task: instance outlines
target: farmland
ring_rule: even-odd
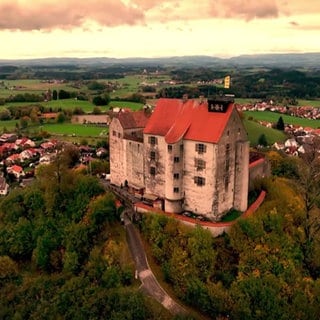
[[[300,126],[304,127],[319,128],[320,126],[320,120],[315,120],[291,116],[274,112],[266,111],[260,112],[262,111],[246,111],[244,112],[246,116],[247,117],[251,117],[256,120],[272,122],[272,123],[276,123],[281,115],[285,124],[299,125]]]
[[[187,90],[197,87],[197,82],[203,75],[209,79],[213,76],[220,78],[228,71],[222,70],[209,74],[205,71],[198,71],[171,68],[157,70],[156,68],[147,71],[143,68],[138,72],[138,68],[134,66],[135,72],[129,71],[130,67],[124,71],[123,67],[116,72],[109,74],[114,76],[98,78],[98,73],[91,79],[82,80],[80,76],[86,69],[73,69],[74,77],[66,80],[26,79],[5,79],[0,82],[0,101],[12,96],[25,93],[30,94],[42,95],[49,89],[53,91],[65,90],[75,95],[82,95],[85,99],[70,98],[36,102],[5,102],[0,107],[0,111],[4,108],[10,108],[28,106],[40,106],[45,108],[46,112],[67,111],[81,110],[86,113],[92,113],[95,109],[95,105],[91,102],[94,96],[107,94],[112,98],[107,106],[100,106],[100,112],[104,113],[112,108],[129,108],[136,111],[143,107],[143,103],[130,101],[124,101],[136,94],[148,95],[153,96],[164,88],[177,88],[176,93],[180,92],[177,87],[182,86]],[[280,114],[271,112],[260,112],[246,111],[244,123],[247,130],[251,146],[255,146],[260,135],[264,133],[269,144],[278,141],[283,141],[286,137],[282,132],[259,125],[256,121],[268,121],[274,123],[278,121]],[[64,124],[43,123],[38,125],[28,123],[27,132],[35,132],[42,130],[52,134],[82,137],[99,137],[102,129],[94,126],[87,127],[79,124],[70,124],[67,120]],[[315,128],[320,127],[320,121],[281,115],[285,123]],[[19,120],[8,120],[0,122],[0,129],[11,131],[20,125]],[[315,100],[296,99],[298,105],[320,107],[320,100]],[[244,98],[235,98],[235,103],[246,104],[254,104],[262,99],[258,97]],[[89,85],[93,82],[104,85],[104,89],[92,89]],[[268,69],[251,70],[250,76],[260,72],[268,72]],[[236,92],[237,81],[242,78],[239,74],[232,83]],[[152,92],[143,92],[143,86],[150,86]],[[154,105],[156,100],[147,100],[147,103]],[[223,90],[221,83],[217,83],[216,88]],[[174,84],[168,84],[171,79],[175,79]],[[248,121],[249,116],[254,121]],[[79,80],[75,79],[79,76]]]

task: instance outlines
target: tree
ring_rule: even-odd
[[[53,90],[52,94],[52,98],[53,100],[57,100],[58,98],[58,94],[57,90]]]
[[[30,123],[30,118],[27,116],[23,116],[25,117],[20,118],[20,128],[22,129],[26,129],[28,126],[29,121]]]
[[[65,114],[63,113],[65,112],[59,112],[57,116],[57,121],[56,119],[57,123],[61,123],[65,122],[66,118]]]
[[[101,108],[97,106],[96,105],[93,109],[92,113],[95,115],[100,115],[102,112]]]
[[[101,96],[95,96],[92,101],[94,105],[98,106],[102,106],[107,105],[109,104],[109,100],[106,97],[105,95],[105,97]]]
[[[258,144],[264,147],[268,145],[268,144],[265,134],[261,134],[258,139]]]
[[[58,98],[61,99],[69,99],[71,96],[70,92],[66,91],[62,89],[60,91],[59,89]]]
[[[6,120],[10,120],[12,116],[11,115],[10,111],[6,108],[2,108],[0,112],[0,119],[1,121]]]
[[[276,125],[276,129],[283,131],[284,131],[285,126],[284,123],[282,116],[280,116]]]

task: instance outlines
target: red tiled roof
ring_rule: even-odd
[[[228,106],[227,112],[209,112],[207,101],[200,104],[194,100],[188,100],[185,102],[179,99],[159,99],[155,109],[147,125],[144,130],[144,134],[148,134],[164,136],[167,143],[174,143],[178,141],[183,137],[187,140],[216,143],[218,142],[228,121],[234,107],[233,104]]]
[[[19,173],[23,171],[23,168],[21,166],[17,165],[13,165],[11,168],[11,170]]]
[[[138,111],[134,112],[120,112],[118,116],[118,118],[121,124],[124,129],[143,128],[145,127],[149,119],[150,115],[147,113],[143,111]]]

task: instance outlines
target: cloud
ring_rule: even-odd
[[[29,31],[30,30],[42,30],[49,31],[55,29],[71,29],[77,27],[84,27],[89,22],[94,22],[101,26],[112,27],[124,25],[149,25],[153,23],[162,23],[170,21],[184,21],[222,18],[242,20],[265,19],[274,18],[284,15],[290,16],[300,12],[307,13],[320,12],[320,0],[308,0],[308,5],[298,0],[183,0],[70,0],[0,0],[0,29]]]
[[[273,18],[277,17],[279,13],[279,9],[276,0],[259,0],[261,1],[253,0],[217,0],[211,3],[211,10],[212,16],[222,17],[227,18],[239,18],[247,20],[251,20],[255,18]]]
[[[0,5],[0,29],[39,30],[48,30],[56,28],[67,29],[81,26],[87,21],[94,21],[103,26],[108,26],[131,25],[138,23],[144,20],[144,14],[142,10],[131,5],[125,5],[122,1],[114,0],[103,1],[97,0],[84,1],[80,0],[66,0],[62,1],[44,0],[35,2],[12,0],[1,0]]]

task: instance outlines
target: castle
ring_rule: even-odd
[[[249,174],[249,144],[246,133],[239,114],[234,105],[232,97],[221,97],[196,100],[184,98],[180,99],[159,99],[152,114],[146,110],[134,112],[120,112],[112,121],[109,128],[110,160],[110,177],[111,183],[120,186],[124,186],[141,193],[147,199],[157,200],[162,210],[178,213],[189,211],[203,216],[213,221],[217,221],[232,208],[242,211],[247,209]]]

